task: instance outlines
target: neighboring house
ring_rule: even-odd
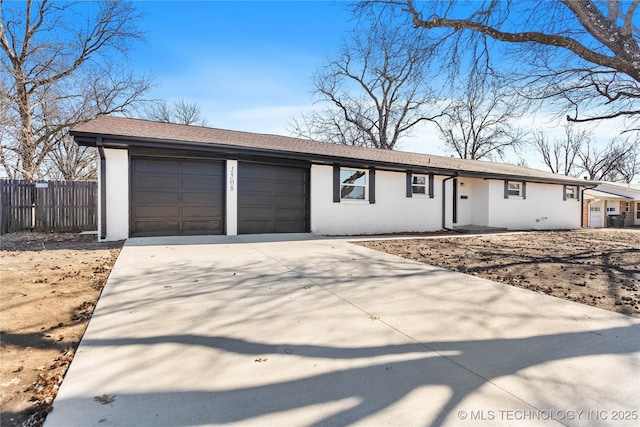
[[[593,189],[588,189],[584,191],[583,212],[583,226],[594,228],[609,227],[625,227],[640,226],[640,184],[615,183],[611,182],[601,182],[598,186]]]
[[[575,229],[581,226],[581,195],[584,188],[595,183],[513,165],[324,143],[287,137],[154,122],[107,116],[102,116],[71,130],[76,142],[81,145],[97,147],[100,155],[99,231],[101,240],[114,240],[137,236],[202,234],[228,234],[306,232],[319,234],[342,235],[432,231],[470,225],[511,229]]]

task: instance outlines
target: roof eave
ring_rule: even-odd
[[[250,147],[245,147],[229,144],[222,144],[141,137],[128,137],[117,135],[101,134],[103,148],[125,149],[130,147],[162,149],[190,149],[223,155],[227,158],[241,158],[248,156],[268,158],[285,158],[290,160],[307,161],[316,164],[332,165],[337,164],[363,168],[375,168],[383,170],[402,172],[409,171],[416,173],[432,173],[438,175],[486,179],[522,181],[537,183],[548,183],[580,186],[589,185],[598,185],[598,181],[572,179],[533,177],[521,175],[469,171],[438,167],[399,163],[324,154],[308,153]],[[98,136],[94,133],[70,130],[70,133],[78,145],[96,147]]]

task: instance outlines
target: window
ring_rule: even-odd
[[[427,194],[427,177],[418,175],[416,176],[412,176],[412,193],[415,194],[419,195],[423,195]]]
[[[579,194],[580,187],[578,186],[564,185],[563,188],[563,200],[575,200],[580,201],[580,192]]]
[[[366,200],[367,178],[366,171],[353,169],[340,169],[340,198],[344,200]]]
[[[434,197],[434,174],[414,174],[410,171],[407,171],[406,176],[406,197],[410,198],[416,196],[420,198],[427,195],[430,199]]]
[[[517,182],[509,182],[508,184],[508,188],[507,192],[508,196],[518,197],[522,197],[522,187],[521,183]]]
[[[575,199],[576,197],[576,187],[570,186],[566,186],[565,189],[565,193],[566,199]]]
[[[517,198],[526,199],[526,182],[522,181],[523,182],[517,181],[510,181],[504,180],[504,199],[513,198]]]
[[[607,207],[606,210],[608,212],[616,212],[616,208],[614,207]]]
[[[622,202],[623,209],[621,209],[625,212],[629,212],[630,210],[630,202]]]
[[[636,202],[636,219],[640,220],[640,202]]]

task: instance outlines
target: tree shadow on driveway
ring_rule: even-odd
[[[593,401],[631,402],[637,399],[638,386],[630,382],[628,386],[592,383],[590,378],[582,378],[582,383],[569,385],[580,390],[567,401],[556,398],[552,401],[538,397],[553,393],[553,373],[546,378],[528,378],[528,369],[540,367],[551,362],[573,360],[569,365],[578,366],[577,374],[581,376],[578,358],[607,355],[629,356],[627,369],[638,370],[637,353],[640,349],[640,323],[629,326],[583,332],[554,334],[512,339],[490,339],[470,341],[425,342],[383,346],[347,348],[286,343],[268,344],[227,337],[186,335],[97,340],[88,340],[84,344],[92,347],[153,346],[167,344],[202,347],[230,353],[258,356],[278,355],[290,359],[292,365],[304,359],[371,359],[365,366],[340,369],[302,378],[247,387],[230,388],[213,391],[183,390],[125,394],[119,393],[111,406],[102,416],[127,425],[126,415],[147,410],[146,418],[156,423],[176,426],[239,423],[265,416],[345,400],[340,410],[322,414],[310,425],[347,425],[364,420],[391,407],[416,390],[429,386],[446,387],[448,393],[424,391],[423,408],[417,408],[414,421],[421,425],[442,426],[467,397],[489,384],[496,387],[490,392],[506,400],[499,408],[535,410],[592,410]],[[526,383],[528,393],[536,396],[535,402],[511,390],[507,382],[501,384],[501,378],[515,376]],[[407,355],[407,359],[379,362],[379,356]],[[67,404],[95,407],[84,398]],[[620,396],[599,394],[619,391]],[[570,386],[566,384],[557,384],[560,388]]]
[[[46,424],[51,426],[120,425],[350,425],[462,425],[456,411],[499,405],[498,409],[557,410],[590,409],[630,409],[640,399],[640,385],[629,380],[639,372],[640,321],[581,306],[342,243],[317,241],[293,246],[282,243],[263,245],[215,245],[130,248],[112,275]],[[108,395],[107,404],[94,401],[94,396]]]

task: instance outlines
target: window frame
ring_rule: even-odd
[[[514,199],[525,200],[527,197],[527,182],[518,180],[504,180],[504,199]],[[518,185],[519,189],[517,195],[510,193],[515,190],[510,188],[512,184]]]
[[[577,187],[575,186],[565,186],[565,200],[573,200],[577,199]]]
[[[351,202],[360,203],[369,201],[369,185],[370,187],[369,173],[370,171],[366,169],[347,167],[340,167],[339,189],[340,199],[341,202]],[[356,180],[364,177],[364,185],[356,184],[351,184],[347,183],[345,184],[342,178],[342,174],[347,171],[352,171],[356,173],[362,172],[364,176],[356,178]],[[362,188],[363,198],[353,198],[343,197],[343,187]]]
[[[411,171],[407,171],[406,174],[405,186],[406,188],[406,197],[411,198],[415,196],[418,198],[435,198],[434,185],[434,173],[419,173],[415,174]],[[424,184],[414,183],[414,178],[424,178]],[[424,187],[424,193],[414,192],[414,186],[417,188]]]
[[[574,200],[580,202],[581,198],[580,190],[581,186],[577,185],[564,185],[563,188],[563,200],[565,201],[570,200]]]
[[[429,175],[419,174],[411,174],[411,190],[412,196],[423,197],[429,197]],[[416,178],[423,180],[423,184],[415,183]],[[416,192],[416,189],[420,189],[420,188],[424,191],[420,192]]]
[[[523,183],[519,181],[508,181],[507,186],[507,192],[508,198],[524,198],[523,185]],[[517,194],[512,194],[512,191],[515,191],[511,187],[512,184],[517,186]]]

